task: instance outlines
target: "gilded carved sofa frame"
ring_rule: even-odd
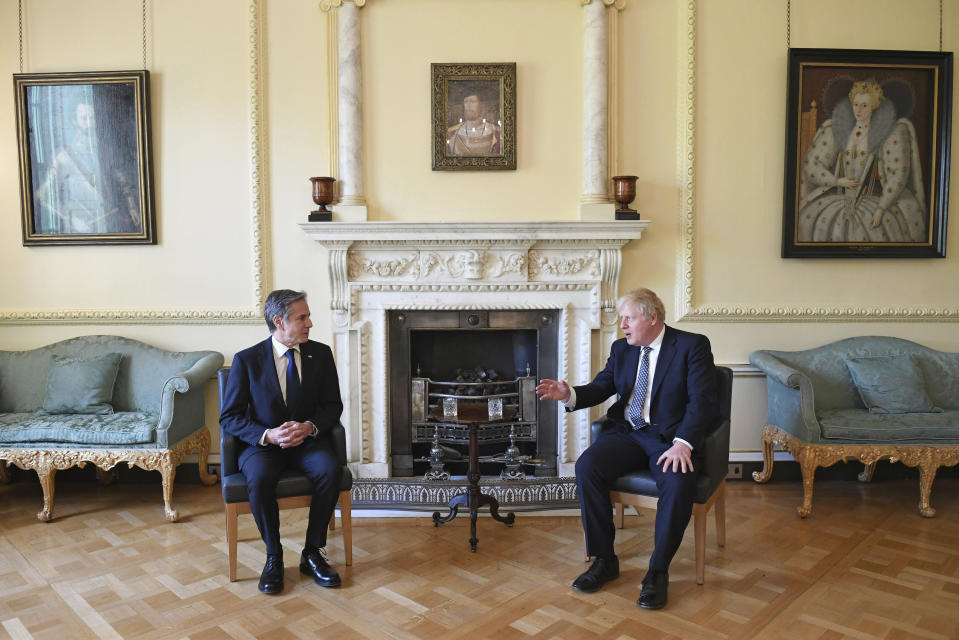
[[[931,490],[938,467],[959,464],[959,354],[938,351],[907,340],[889,337],[865,336],[846,339],[805,351],[755,351],[749,361],[767,375],[768,421],[762,430],[763,469],[752,474],[753,479],[760,483],[768,482],[772,475],[775,447],[788,451],[799,464],[803,481],[803,500],[796,513],[803,519],[811,514],[815,470],[841,461],[858,460],[866,467],[857,477],[862,483],[871,481],[878,460],[884,459],[919,468],[919,515],[933,518],[936,512],[930,502]],[[896,356],[904,354],[913,358],[922,374],[926,392],[941,412],[875,416],[865,407],[845,364],[845,359]],[[844,415],[867,425],[875,419],[877,427],[871,434],[867,428],[856,438],[831,437],[823,428],[823,417]],[[917,436],[908,435],[911,428]]]
[[[217,475],[208,473],[206,463],[211,445],[210,433],[205,427],[205,386],[223,363],[223,355],[213,351],[171,352],[118,336],[85,336],[22,352],[0,351],[0,414],[30,417],[41,406],[49,363],[53,354],[80,357],[111,353],[122,353],[113,399],[115,412],[142,412],[152,423],[150,442],[131,444],[86,444],[52,441],[0,442],[0,482],[10,482],[7,465],[36,471],[43,491],[43,508],[36,515],[40,521],[52,519],[55,493],[54,478],[57,471],[89,464],[96,465],[98,480],[108,485],[114,476],[109,471],[121,463],[161,473],[165,518],[173,523],[180,516],[171,503],[176,469],[187,453],[197,453],[200,481],[207,486],[216,483]],[[71,415],[53,415],[46,418],[69,430]],[[15,419],[6,421],[3,426],[16,426]]]

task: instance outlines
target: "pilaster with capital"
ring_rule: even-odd
[[[607,183],[608,176],[607,157],[607,90],[608,74],[606,6],[601,2],[591,2],[584,7],[584,20],[583,137],[583,161],[582,166],[583,178],[581,202],[585,204],[605,203],[609,201]]]
[[[364,190],[363,167],[362,76],[361,51],[360,9],[366,4],[366,0],[322,0],[321,7],[327,13],[335,9],[336,65],[336,87],[330,94],[336,96],[336,156],[338,168],[339,198],[333,209],[338,219],[346,221],[365,221],[367,216]]]

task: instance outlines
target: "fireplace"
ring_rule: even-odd
[[[491,394],[499,396],[512,410],[507,412],[513,419],[480,428],[480,457],[502,457],[511,443],[520,450],[518,454],[537,462],[524,466],[523,472],[541,476],[556,476],[556,435],[557,403],[537,401],[533,389],[537,379],[557,376],[558,310],[460,310],[424,311],[407,309],[389,311],[390,449],[393,476],[423,475],[431,468],[427,459],[435,437],[449,450],[445,462],[446,470],[454,475],[464,475],[466,468],[467,437],[453,428],[438,432],[432,424],[436,418],[437,402],[439,394],[468,405],[471,394]],[[505,466],[503,461],[482,462],[480,469],[483,475],[499,475]],[[427,394],[427,386],[437,393]]]
[[[461,352],[481,338],[508,341],[506,362],[488,362],[475,354],[450,367],[489,367],[510,378],[523,373],[529,355],[531,377],[565,379],[575,384],[586,382],[601,367],[617,334],[616,302],[622,245],[640,237],[648,221],[439,223],[367,222],[300,223],[306,234],[328,250],[333,346],[345,409],[341,420],[347,429],[347,451],[353,475],[361,481],[406,475],[412,482],[421,469],[414,460],[423,453],[410,430],[410,386],[414,377],[448,376],[450,371],[426,372],[428,353]],[[536,437],[516,444],[546,464],[531,470],[531,483],[546,473],[561,477],[573,476],[576,457],[589,445],[589,422],[605,408],[569,413],[560,410],[555,402],[537,402]],[[404,354],[402,362],[394,360],[394,351]],[[433,491],[429,483],[421,483],[425,491]],[[490,338],[501,332],[509,338]]]

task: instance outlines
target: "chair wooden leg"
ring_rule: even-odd
[[[335,522],[336,522],[335,513],[335,509],[334,512],[331,516],[328,528],[330,531],[334,531],[336,527]]]
[[[617,502],[615,505],[615,524],[616,528],[620,529],[624,529],[625,519],[625,504],[621,502]]]
[[[351,511],[351,490],[341,491],[339,498],[343,533],[343,540],[346,562],[346,566],[352,566],[352,534]]]
[[[238,517],[235,504],[225,504],[226,529],[228,550],[229,566],[229,577],[231,582],[236,582],[237,560]]]
[[[717,534],[717,542],[719,547],[724,547],[726,542],[726,503],[725,499],[726,495],[726,484],[724,480],[718,487],[714,505],[715,513],[715,519]]]
[[[708,513],[708,509],[707,505],[695,504],[693,509],[694,529],[695,562],[696,566],[696,583],[700,585],[704,584],[705,549],[706,527],[706,518]]]

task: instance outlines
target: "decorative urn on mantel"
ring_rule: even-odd
[[[335,197],[334,183],[335,179],[331,177],[311,177],[310,180],[312,184],[312,199],[319,207],[308,215],[309,222],[328,222],[332,221],[332,212],[325,206],[332,203]]]
[[[628,206],[635,198],[637,176],[625,175],[613,177],[614,189],[614,199],[617,204],[615,215],[615,220],[639,220],[640,216],[638,212]]]

